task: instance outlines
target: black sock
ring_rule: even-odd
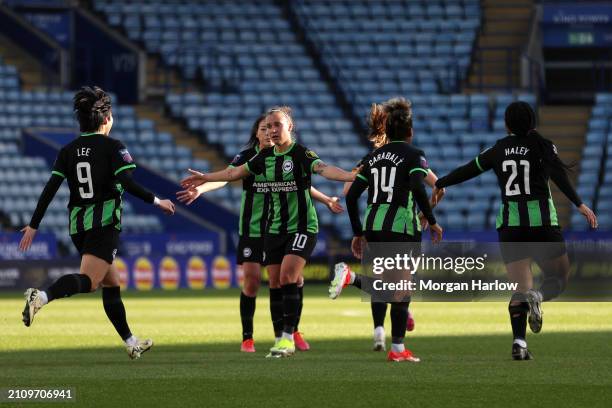
[[[256,303],[256,297],[252,297],[248,296],[241,292],[240,299],[240,313],[242,325],[243,337],[243,341],[249,339],[253,339],[253,319],[255,311]]]
[[[297,283],[293,283],[291,284],[283,285],[281,286],[283,298],[283,332],[294,334],[295,329],[300,298]]]
[[[87,293],[91,291],[91,279],[86,274],[69,274],[61,277],[57,280],[45,290],[46,291],[49,303],[52,300],[71,296],[78,293]]]
[[[120,287],[116,286],[117,287],[105,287],[102,289],[102,293],[104,309],[108,318],[111,322],[120,336],[124,341],[131,337],[132,335],[127,322],[125,309],[121,298]]]
[[[283,293],[281,288],[270,288],[269,292],[270,294],[270,308],[271,318],[273,326],[275,337],[281,337],[283,326]]]
[[[387,303],[381,302],[371,302],[371,310],[374,324],[374,328],[380,326],[384,326],[384,322],[386,317],[387,307]]]
[[[404,340],[407,325],[408,309],[409,302],[399,302],[397,303],[392,303],[391,306],[392,337],[392,343],[397,344],[402,344]]]
[[[301,287],[298,287],[299,300],[299,304],[296,321],[295,327],[295,331],[299,331],[299,325],[301,317],[303,306],[303,286],[299,286]]]
[[[357,274],[355,274],[355,278],[353,283],[351,284],[354,286],[360,289],[361,289],[362,285],[361,279],[361,275]]]
[[[525,339],[526,337],[527,314],[529,309],[528,302],[522,302],[516,305],[509,304],[509,310],[510,318],[512,329],[514,339]]]
[[[544,279],[541,286],[538,291],[542,294],[542,301],[547,301],[553,299],[557,297],[565,291],[567,281],[561,277],[549,276]]]

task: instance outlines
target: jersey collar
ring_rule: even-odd
[[[273,151],[275,156],[281,156],[286,154],[290,152],[295,147],[296,143],[297,142],[293,141],[290,147],[286,151],[281,153],[277,152],[276,147],[275,145]]]
[[[80,136],[85,137],[99,135],[99,133],[95,132],[89,132],[87,133],[81,133]]]

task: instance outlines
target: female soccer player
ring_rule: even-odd
[[[281,286],[283,326],[281,337],[270,350],[270,356],[275,357],[291,356],[296,351],[293,337],[299,306],[299,295],[298,282],[304,267],[315,246],[318,229],[318,222],[310,191],[312,173],[317,173],[330,180],[351,181],[355,176],[351,173],[324,163],[314,152],[295,142],[292,136],[293,124],[290,107],[282,107],[269,110],[266,116],[266,128],[275,146],[263,149],[249,161],[239,167],[229,168],[215,173],[203,174],[192,171],[192,175],[181,181],[183,188],[194,188],[204,183],[214,181],[233,181],[253,175],[264,175],[270,197],[270,209],[264,237],[264,261],[267,266],[271,281],[279,280]]]
[[[526,323],[528,314],[530,329],[537,334],[542,328],[541,302],[558,297],[565,288],[569,275],[569,262],[563,237],[548,184],[550,178],[585,217],[592,228],[597,228],[597,217],[581,200],[570,183],[567,174],[567,166],[559,159],[555,145],[536,131],[536,115],[530,105],[524,102],[512,102],[505,111],[505,122],[508,134],[467,164],[456,169],[436,182],[436,188],[443,188],[464,182],[490,169],[494,170],[500,186],[502,201],[496,224],[502,254],[510,281],[518,283],[518,290],[512,296],[509,306],[510,319],[513,333],[512,357],[516,360],[529,360],[533,358],[527,347],[526,338]],[[536,261],[543,271],[544,279],[539,291],[533,290],[533,279],[531,271],[531,259]],[[530,245],[519,245],[526,242]]]
[[[267,192],[264,175],[252,175],[243,179],[243,192],[240,213],[237,263],[242,266],[244,273],[244,283],[240,299],[240,311],[243,335],[241,351],[246,352],[255,352],[253,336],[253,320],[255,309],[255,302],[261,280],[262,266],[264,266],[262,237],[264,233],[266,220],[270,203],[270,196]],[[240,152],[231,163],[229,167],[237,167],[251,160],[259,151],[273,146],[271,139],[267,134],[265,115],[261,115],[253,124],[247,149]],[[279,281],[270,281],[270,307],[276,337],[280,337],[282,330],[282,295]],[[225,186],[228,182],[214,182],[204,184],[194,188],[184,190],[177,193],[178,200],[189,205],[202,194]],[[294,336],[295,344],[298,349],[304,351],[310,350],[310,346],[298,329],[303,303],[303,276],[298,283],[300,302]],[[337,197],[329,197],[312,187],[310,191],[313,199],[322,202],[335,214],[344,211]]]
[[[126,147],[118,140],[109,137],[113,122],[111,102],[110,97],[99,87],[83,87],[74,96],[74,109],[82,134],[60,150],[52,170],[52,174],[41,195],[29,225],[22,229],[23,235],[19,246],[23,252],[29,249],[47,208],[63,181],[67,178],[70,191],[69,210],[69,227],[72,240],[81,255],[81,273],[62,276],[44,291],[32,288],[25,292],[26,303],[22,314],[24,323],[28,328],[32,323],[35,315],[43,306],[52,301],[80,293],[94,292],[102,285],[103,304],[107,316],[126,345],[129,357],[134,360],[152,347],[153,343],[150,339],[142,341],[133,336],[127,323],[125,309],[121,299],[119,275],[113,265],[119,241],[119,233],[121,229],[121,196],[124,191],[158,207],[166,214],[173,215],[175,208],[170,200],[161,200],[133,181],[130,174],[136,166]]]
[[[348,192],[346,199],[354,235],[351,247],[354,255],[361,260],[366,242],[388,243],[393,242],[415,243],[420,246],[421,236],[417,220],[416,203],[425,216],[429,224],[434,242],[438,242],[442,236],[442,228],[437,224],[432,212],[423,183],[425,177],[429,172],[423,152],[411,146],[413,136],[412,123],[412,112],[410,103],[402,98],[394,98],[385,103],[386,109],[372,109],[370,124],[384,122],[384,132],[390,142],[372,152]],[[420,361],[404,345],[410,296],[404,296],[400,301],[391,302],[392,340],[392,349],[386,358],[390,361]],[[335,299],[348,283],[361,287],[363,278],[344,267],[334,278],[330,287],[330,296]],[[368,189],[368,204],[364,229],[359,218],[358,199],[366,188]]]
[[[389,112],[390,106],[384,103],[382,104],[373,104],[371,110],[369,121],[370,133],[368,139],[372,144],[375,150],[385,145],[390,142],[385,133],[385,122],[386,116]],[[375,302],[371,301],[371,311],[374,325],[373,338],[374,344],[373,351],[386,351],[384,323],[387,311],[387,303],[383,302]],[[429,168],[428,173],[424,180],[427,185],[434,187],[437,177],[435,173]],[[369,160],[371,153],[369,153],[361,159],[352,171],[358,173],[364,164]],[[408,309],[407,331],[413,331],[415,327],[415,322],[411,312]],[[350,269],[346,263],[342,262],[335,265],[335,275],[343,273],[343,269]],[[418,213],[420,229],[426,229],[428,225],[426,219],[422,213]],[[438,193],[438,197],[433,198],[431,206],[433,208],[443,197],[445,190],[441,189]],[[346,196],[352,184],[351,182],[346,182],[342,193]]]

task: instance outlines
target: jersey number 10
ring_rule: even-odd
[[[79,187],[79,193],[82,199],[90,199],[94,197],[93,189],[91,173],[91,166],[89,162],[79,162],[76,166],[77,178],[80,184],[86,184],[86,188],[82,187]]]
[[[389,178],[390,179],[386,180],[387,167],[382,167],[379,174],[379,169],[375,168],[371,168],[371,172],[373,176],[374,182],[374,194],[373,198],[372,203],[376,203],[378,198],[379,186],[381,191],[387,193],[387,203],[391,203],[393,196],[393,188],[395,181],[397,167],[390,167]]]
[[[506,160],[502,162],[502,169],[505,173],[509,170],[511,172],[506,183],[505,190],[505,196],[513,196],[520,195],[521,191],[519,183],[513,183],[518,175],[518,167],[519,163],[523,168],[524,184],[524,194],[530,195],[529,173],[530,165],[529,161],[525,160],[520,160],[517,164],[517,161],[511,160]]]

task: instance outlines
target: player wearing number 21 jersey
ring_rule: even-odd
[[[598,225],[595,215],[582,201],[570,183],[567,173],[568,166],[559,159],[557,150],[553,143],[540,135],[536,129],[536,113],[528,103],[518,101],[510,104],[506,109],[505,120],[508,135],[496,142],[494,146],[484,151],[470,162],[456,169],[436,182],[436,188],[448,187],[470,179],[492,168],[496,174],[501,194],[501,202],[496,222],[499,237],[501,253],[510,279],[517,283],[517,289],[510,301],[509,310],[514,339],[511,357],[517,360],[528,360],[533,357],[527,348],[526,337],[526,321],[529,314],[529,325],[535,334],[542,329],[542,317],[541,302],[555,298],[564,291],[569,277],[570,266],[558,218],[549,187],[550,178],[587,219],[593,229]],[[536,290],[532,287],[531,260],[538,264],[543,272],[542,286]]]

